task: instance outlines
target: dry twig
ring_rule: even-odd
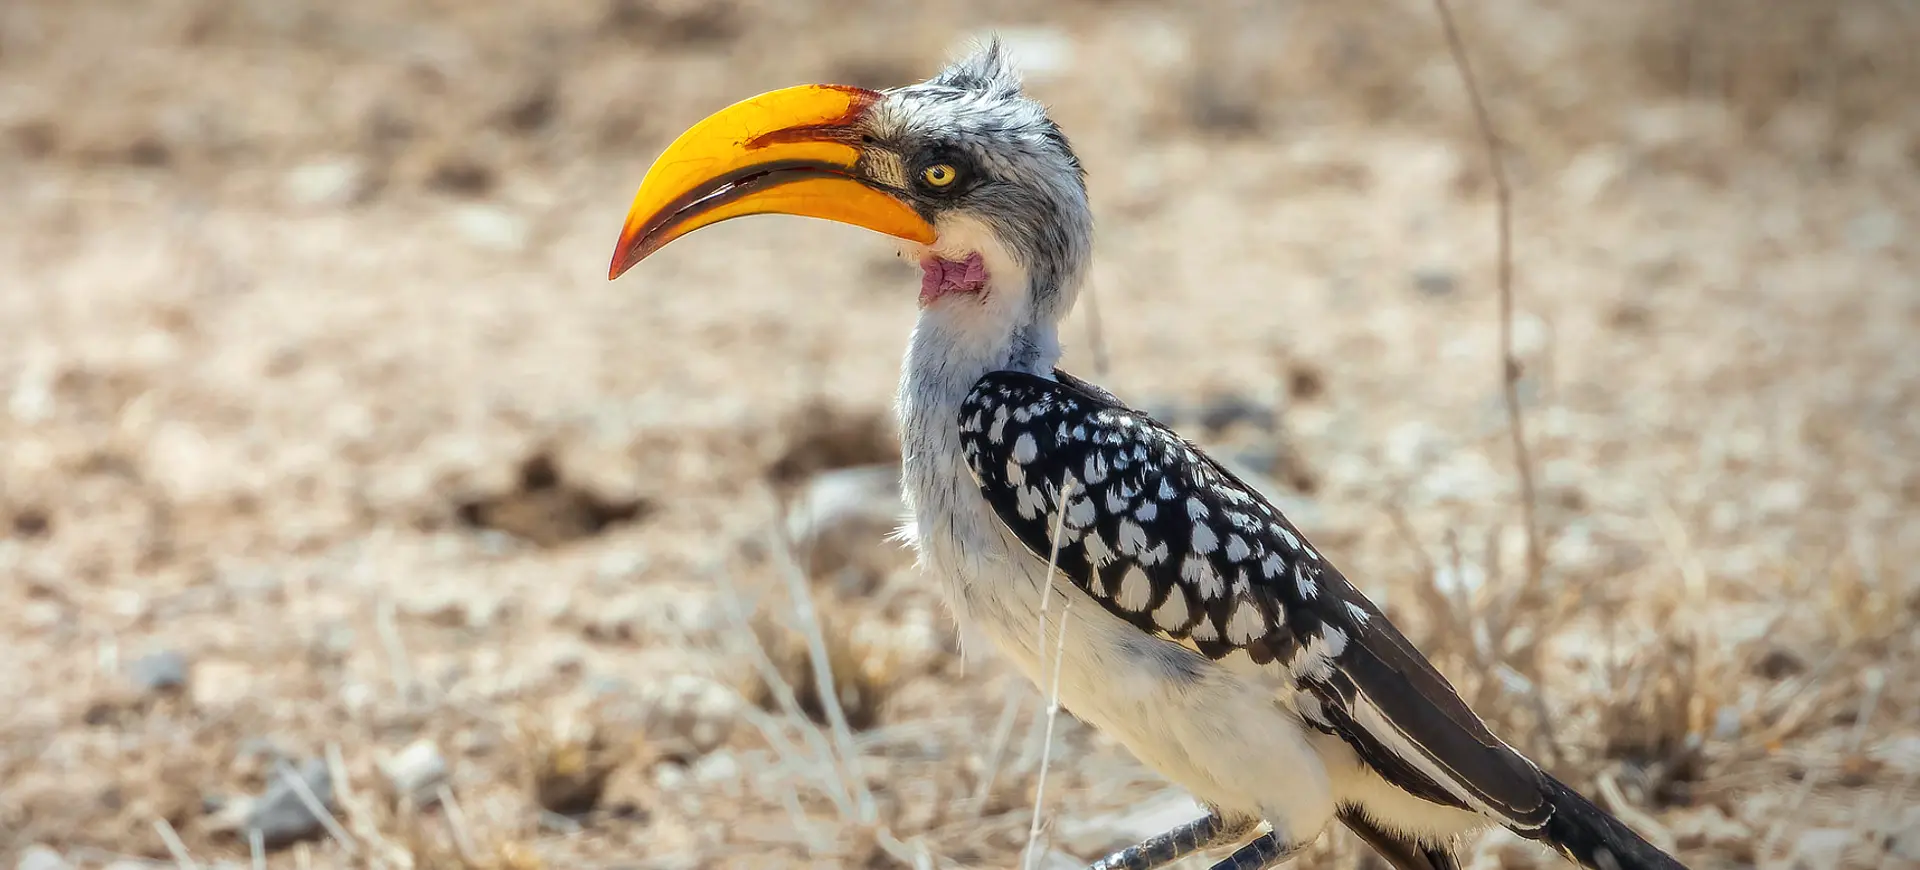
[[[292,791],[298,800],[317,820],[348,856],[357,856],[359,852],[353,837],[318,797],[300,773],[282,760],[276,765],[277,773]]]
[[[1023,850],[1021,866],[1027,870],[1034,867],[1034,850],[1041,836],[1046,781],[1059,705],[1059,686],[1068,618],[1072,603],[1070,599],[1063,608],[1056,640],[1053,671],[1046,710],[1044,734],[1032,813],[1026,844]],[[1071,498],[1075,479],[1069,474],[1063,477],[1051,536],[1049,553],[1037,626],[1035,654],[1039,662],[1041,675],[1045,673],[1046,659],[1045,631],[1067,505]]]
[[[1531,588],[1539,588],[1545,562],[1539,539],[1535,485],[1518,392],[1520,364],[1513,347],[1513,313],[1511,219],[1511,193],[1501,154],[1501,145],[1477,83],[1447,0],[1433,0],[1444,30],[1447,44],[1468,96],[1484,143],[1497,199],[1499,330],[1501,380],[1510,436],[1520,485],[1527,558],[1527,578]]]
[[[164,819],[154,819],[153,826],[180,870],[199,870],[198,866],[171,824]]]
[[[829,723],[830,733],[855,802],[857,820],[864,824],[872,824],[878,820],[875,799],[863,773],[859,769],[859,757],[839,694],[821,626],[806,577],[795,559],[790,544],[782,538],[783,569],[797,613],[796,617],[805,636],[818,695]]]

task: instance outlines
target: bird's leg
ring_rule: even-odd
[[[1087,870],[1155,870],[1194,853],[1237,842],[1252,832],[1260,824],[1256,818],[1237,816],[1229,819],[1216,811],[1110,855],[1094,863]]]
[[[1284,843],[1275,832],[1269,832],[1239,848],[1228,857],[1213,865],[1209,870],[1270,870],[1301,852],[1309,845],[1310,841],[1290,844]]]

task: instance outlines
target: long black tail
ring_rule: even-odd
[[[1543,773],[1543,783],[1553,813],[1541,829],[1525,834],[1554,848],[1590,870],[1687,870],[1686,866],[1648,842],[1617,819],[1565,784]]]

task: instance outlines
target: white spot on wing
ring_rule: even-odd
[[[1183,579],[1196,586],[1203,600],[1210,600],[1220,597],[1225,591],[1224,581],[1208,560],[1196,555],[1189,554],[1183,561],[1181,571]]]
[[[1251,554],[1251,550],[1242,536],[1236,534],[1229,537],[1226,545],[1225,554],[1230,561],[1238,562],[1246,560]]]
[[[1187,512],[1190,519],[1197,521],[1209,516],[1209,511],[1206,504],[1196,497],[1188,497],[1186,504]]]
[[[1082,544],[1092,568],[1098,569],[1116,560],[1114,554],[1104,538],[1096,531],[1089,531]]]
[[[1278,523],[1273,523],[1271,526],[1272,531],[1281,537],[1289,549],[1297,551],[1300,550],[1300,542],[1297,537],[1284,526]]]
[[[1157,516],[1157,503],[1150,501],[1145,501],[1134,512],[1134,516],[1142,522],[1151,522],[1155,520]]]
[[[1218,548],[1218,537],[1211,527],[1203,522],[1195,522],[1192,529],[1192,551],[1197,554],[1204,555],[1211,553]]]
[[[1083,496],[1070,502],[1068,506],[1067,524],[1075,528],[1084,528],[1092,524],[1096,518],[1096,507],[1090,498]]]
[[[1203,615],[1191,632],[1190,637],[1197,641],[1214,641],[1219,638],[1211,619]]]
[[[1170,477],[1170,475],[1162,475],[1160,482],[1157,498],[1163,501],[1169,501],[1177,497],[1177,492],[1173,489]]]
[[[1119,591],[1114,600],[1118,605],[1127,610],[1136,612],[1144,610],[1150,605],[1153,593],[1153,585],[1145,573],[1137,565],[1129,567],[1122,577]]]
[[[1225,627],[1227,641],[1238,644],[1248,643],[1264,634],[1264,620],[1255,604],[1248,597],[1240,597]]]
[[[1148,539],[1144,528],[1132,520],[1124,519],[1118,525],[1117,544],[1121,553],[1131,556],[1136,556],[1147,547]]]
[[[1322,625],[1322,632],[1327,644],[1327,655],[1335,657],[1339,656],[1344,650],[1348,642],[1348,637],[1346,633],[1337,627],[1330,625]]]
[[[1023,465],[1033,462],[1037,457],[1038,449],[1037,444],[1031,433],[1024,432],[1019,435],[1014,444],[1012,452],[1012,458]]]
[[[1168,558],[1169,550],[1166,542],[1162,541],[1150,549],[1140,554],[1139,559],[1140,563],[1149,567],[1162,563]]]
[[[1004,442],[1004,430],[1009,418],[1009,411],[1006,406],[1002,405],[995,408],[994,420],[988,431],[988,437],[990,442],[997,445]]]
[[[1325,639],[1321,637],[1314,637],[1296,654],[1290,664],[1291,673],[1296,680],[1311,680],[1325,682],[1332,674],[1333,669],[1332,660]]]
[[[1017,511],[1023,519],[1031,520],[1037,518],[1048,506],[1039,489],[1032,486],[1023,486],[1018,489],[1017,498]]]
[[[1005,476],[1008,483],[1013,486],[1022,486],[1025,482],[1025,476],[1024,471],[1020,464],[1009,458],[1006,464],[1006,472]]]
[[[1084,466],[1084,479],[1087,484],[1102,484],[1107,478],[1109,468],[1104,455],[1098,452],[1092,452],[1087,456]]]
[[[1183,628],[1189,619],[1190,613],[1184,592],[1177,588],[1170,591],[1168,597],[1153,613],[1154,622],[1164,631],[1175,632]]]
[[[1261,561],[1261,570],[1265,577],[1270,580],[1279,578],[1284,572],[1286,568],[1285,562],[1279,555],[1269,554]]]
[[[1306,601],[1317,597],[1319,591],[1317,583],[1307,572],[1304,562],[1296,562],[1294,573],[1299,597]]]
[[[1370,621],[1370,615],[1362,606],[1355,602],[1349,601],[1344,604],[1351,620],[1358,627],[1365,627]]]

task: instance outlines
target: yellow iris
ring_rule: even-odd
[[[924,181],[934,187],[945,187],[953,183],[957,178],[957,172],[952,165],[945,164],[936,164],[925,169],[922,174]]]

